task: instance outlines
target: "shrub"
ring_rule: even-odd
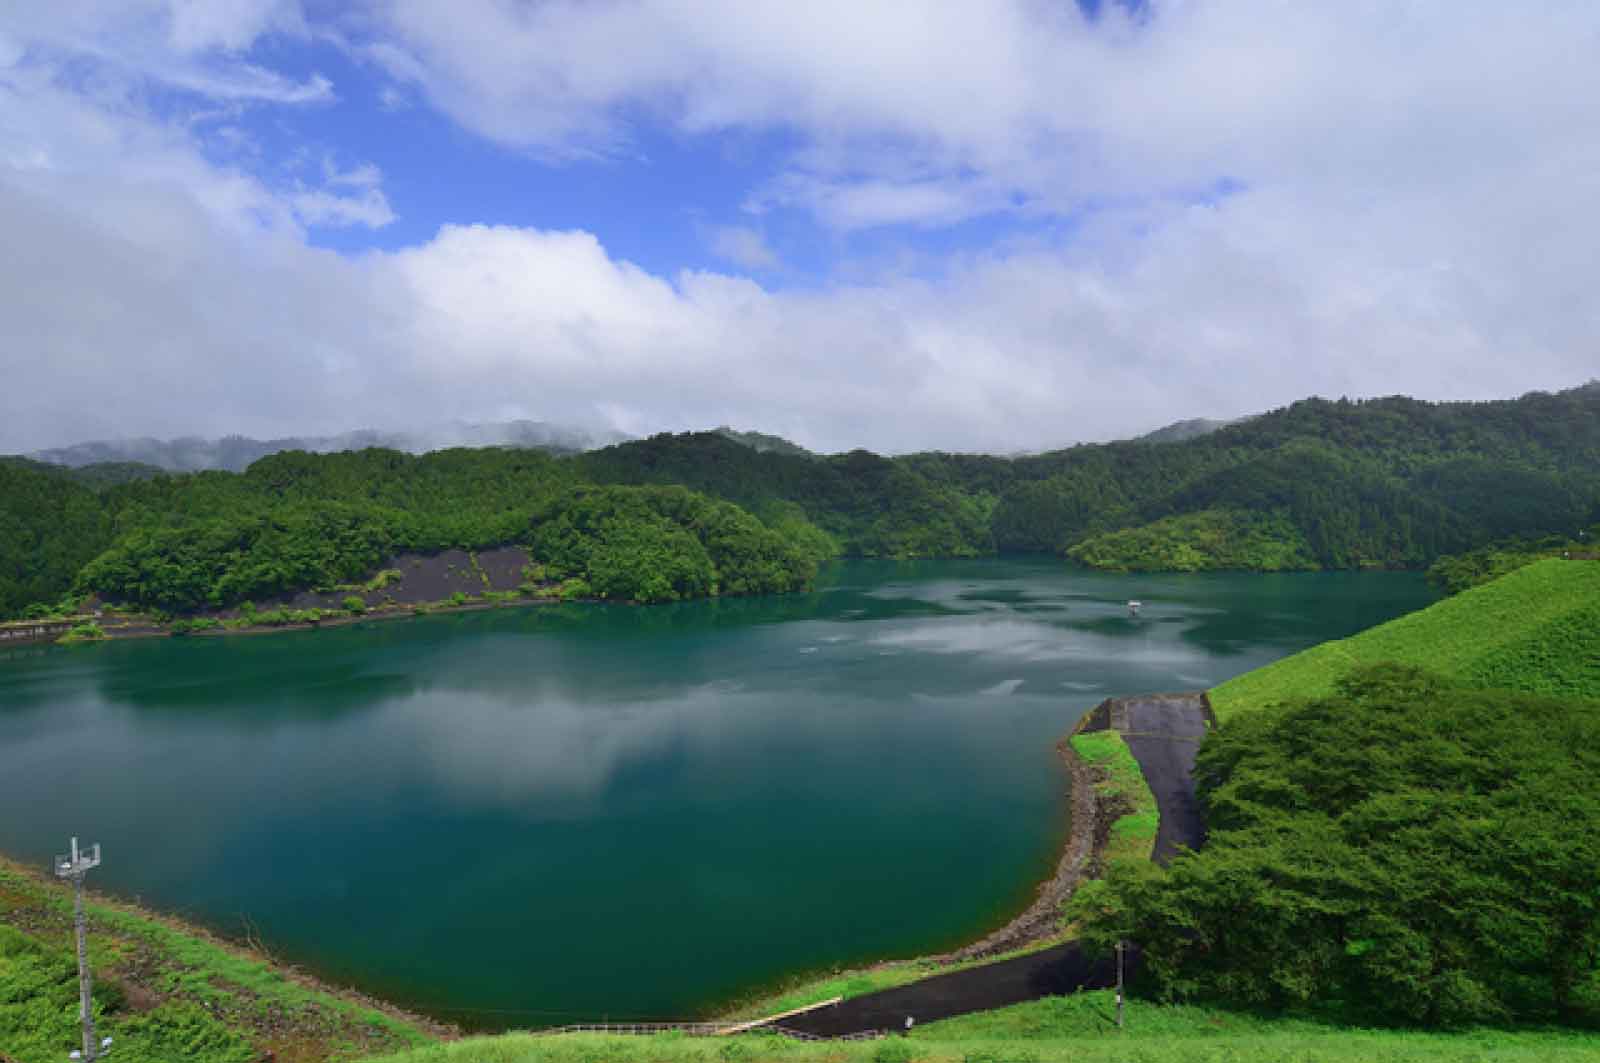
[[[106,638],[106,634],[100,626],[94,621],[89,621],[74,626],[57,641],[64,643],[69,643],[101,640]]]
[[[873,1052],[874,1063],[910,1063],[916,1054],[911,1044],[901,1038],[891,1038],[885,1040],[878,1045]]]
[[[356,615],[364,614],[367,610],[366,604],[363,598],[358,595],[349,595],[343,599],[342,605],[345,610],[350,613]]]

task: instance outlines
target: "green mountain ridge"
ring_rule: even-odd
[[[1512,536],[1569,534],[1600,519],[1600,388],[1590,385],[1565,392],[1479,403],[1431,403],[1399,397],[1356,402],[1310,399],[1182,442],[1094,444],[1014,459],[934,451],[887,458],[862,450],[828,456],[760,448],[715,432],[665,434],[564,457],[518,448],[454,449],[415,455],[380,448],[324,454],[286,451],[255,461],[243,474],[215,471],[144,478],[138,469],[107,473],[92,487],[23,460],[0,463],[0,616],[50,606],[68,592],[118,594],[134,604],[181,610],[226,605],[247,593],[289,589],[295,580],[368,578],[387,549],[432,550],[533,542],[551,502],[583,487],[678,487],[738,507],[800,557],[972,557],[1004,552],[1050,552],[1106,569],[1415,567]],[[645,566],[659,544],[631,554]]]

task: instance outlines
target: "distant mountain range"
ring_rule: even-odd
[[[713,429],[714,433],[736,443],[743,445],[760,453],[774,453],[802,457],[818,457],[816,453],[779,436],[752,431],[739,431],[725,425]]]
[[[416,453],[455,447],[479,447],[498,446],[537,449],[556,454],[573,454],[626,441],[632,437],[616,431],[593,431],[579,427],[527,420],[482,424],[455,424],[411,431],[358,430],[332,436],[287,437],[267,440],[232,435],[219,439],[187,437],[165,440],[146,438],[89,442],[28,453],[33,460],[76,468],[107,463],[137,463],[170,472],[221,470],[240,472],[259,459],[288,449],[325,453],[380,447]]]
[[[453,447],[507,447],[536,449],[558,455],[577,454],[629,441],[635,437],[612,430],[599,431],[541,421],[521,420],[480,424],[460,423],[420,430],[394,431],[363,429],[330,436],[287,437],[265,440],[236,435],[215,439],[189,436],[170,439],[142,438],[93,441],[37,451],[24,455],[35,461],[77,469],[106,465],[104,478],[112,483],[153,474],[155,470],[173,473],[218,470],[241,472],[259,459],[288,449],[327,453],[382,447],[417,454]],[[758,452],[813,458],[820,455],[782,437],[755,431],[742,431],[723,425],[712,432]],[[1200,437],[1240,421],[1194,418],[1172,424],[1134,438],[1133,443],[1177,443]],[[1007,457],[1027,457],[1035,452],[1023,451]]]
[[[1194,418],[1176,422],[1132,439],[1131,442],[1148,443],[1171,443],[1182,442],[1206,435],[1245,419],[1219,420],[1203,418]]]

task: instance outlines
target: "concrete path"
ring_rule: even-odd
[[[1183,694],[1122,699],[1128,719],[1123,739],[1138,762],[1157,801],[1160,819],[1153,859],[1164,866],[1184,847],[1196,849],[1204,843],[1205,827],[1194,789],[1193,771],[1197,747],[1214,720],[1201,695]]]
[[[904,986],[854,998],[782,1021],[780,1027],[824,1037],[874,1030],[902,1031],[909,1015],[919,1024],[1088,988],[1106,988],[1113,984],[1114,968],[1110,957],[1088,958],[1077,944],[1071,942],[1026,956],[936,976]],[[1164,865],[1183,847],[1197,848],[1204,842],[1204,827],[1193,789],[1193,765],[1199,740],[1215,722],[1201,694],[1173,694],[1109,700],[1092,712],[1084,730],[1102,730],[1114,725],[1122,733],[1156,797],[1161,819],[1153,858]]]

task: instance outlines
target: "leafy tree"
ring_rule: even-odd
[[[1211,833],[1204,851],[1180,856],[1167,871],[1117,869],[1069,905],[1088,943],[1102,949],[1123,936],[1140,943],[1149,977],[1168,996],[1214,997],[1272,1007],[1328,1006],[1392,1023],[1455,1024],[1596,1014],[1595,980],[1600,944],[1600,809],[1600,703],[1458,687],[1419,671],[1391,664],[1354,674],[1333,697],[1238,716],[1205,740],[1195,774]]]

